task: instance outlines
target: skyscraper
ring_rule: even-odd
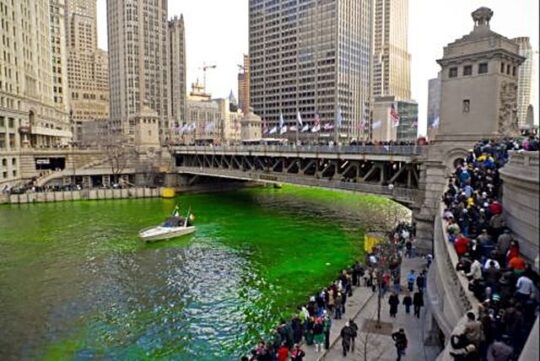
[[[66,94],[70,99],[70,109],[73,133],[76,143],[81,140],[83,122],[107,119],[109,114],[109,89],[107,52],[97,48],[97,23],[96,0],[66,0],[66,20],[67,56],[67,70],[70,94]]]
[[[440,114],[441,92],[441,74],[439,73],[437,78],[430,79],[428,83],[428,97],[427,120],[427,125],[428,137],[430,140],[434,140],[440,123]]]
[[[374,51],[372,87],[373,96],[394,96],[398,99],[406,100],[411,98],[410,81],[410,60],[411,56],[408,52],[408,0],[375,0],[374,19]]]
[[[67,74],[67,62],[65,28],[65,0],[50,0],[49,4],[50,10],[50,23],[51,45],[52,64],[53,86],[53,100],[57,108],[62,112],[67,113],[69,105],[68,83]]]
[[[121,131],[133,139],[135,126],[142,114],[153,113],[159,120],[159,128],[161,139],[167,138],[170,116],[171,117],[169,51],[167,13],[167,0],[108,0],[107,6],[108,43],[110,76],[110,115],[112,130]]]
[[[174,122],[181,124],[182,122],[186,121],[186,64],[185,41],[185,35],[184,20],[183,15],[180,18],[176,17],[169,21],[168,27],[170,46],[170,72],[171,78],[170,82],[171,94],[171,116]]]
[[[372,18],[372,1],[347,0],[333,1],[305,0],[301,2],[281,0],[270,1],[249,0],[249,49],[251,82],[250,87],[251,103],[256,114],[260,115],[266,124],[278,124],[281,113],[286,123],[295,124],[298,111],[306,122],[312,123],[318,113],[322,123],[336,124],[339,112],[343,121],[339,133],[351,137],[360,137],[363,132],[360,126],[369,120]]]
[[[238,87],[239,107],[244,114],[248,114],[251,106],[250,93],[250,60],[248,55],[244,55],[243,59],[243,63],[241,71],[238,75]]]
[[[2,45],[3,55],[0,59],[0,129],[0,185],[14,183],[21,177],[19,154],[20,148],[33,147],[44,148],[68,144],[71,136],[68,114],[63,108],[66,99],[55,99],[55,97],[65,93],[65,81],[57,78],[60,71],[53,60],[62,62],[56,57],[65,52],[60,25],[60,11],[63,3],[46,0],[20,0],[1,3],[0,17],[2,24]]]
[[[533,59],[534,53],[528,37],[520,37],[512,39],[512,40],[519,45],[519,55],[525,58],[525,60],[518,69],[518,95],[517,113],[519,126],[522,127],[526,125],[528,106],[533,103],[534,97],[532,87],[534,83],[533,79],[534,61]]]

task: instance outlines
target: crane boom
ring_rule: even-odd
[[[203,84],[205,94],[206,92],[206,74],[207,70],[212,69],[216,69],[217,67],[217,65],[209,65],[203,64],[202,71],[203,69]]]

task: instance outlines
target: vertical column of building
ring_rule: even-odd
[[[517,114],[520,128],[525,128],[528,126],[527,121],[527,114],[528,108],[532,103],[534,98],[532,93],[533,79],[533,67],[534,61],[533,59],[534,53],[528,37],[521,37],[513,39],[519,46],[519,54],[526,59],[519,68],[518,73],[518,103]]]
[[[185,41],[185,28],[183,14],[180,18],[176,17],[169,21],[168,29],[169,33],[170,50],[170,68],[171,110],[171,117],[176,127],[186,121],[186,64]]]
[[[147,0],[107,1],[110,80],[111,98],[110,97],[111,122],[116,128],[121,130],[133,140],[134,134],[134,128],[141,118],[147,119],[149,115],[158,120],[161,139],[164,140],[168,134],[170,116],[171,112],[170,91],[169,46],[167,26],[167,0],[151,1]]]
[[[373,6],[371,1],[347,1],[339,2],[337,27],[338,35],[337,59],[336,64],[337,71],[336,78],[336,113],[341,113],[342,126],[339,130],[341,136],[346,134],[347,138],[356,138],[363,137],[364,133],[361,127],[369,118],[369,105],[371,86],[370,82],[372,38],[372,25],[371,21]]]
[[[238,86],[239,106],[244,114],[248,114],[251,107],[250,86],[250,77],[251,79],[250,70],[250,60],[249,55],[244,55],[242,68],[238,76]]]
[[[67,0],[66,5],[66,25],[68,77],[70,104],[70,114],[74,136],[74,141],[78,143],[94,143],[98,137],[94,134],[89,134],[88,129],[98,129],[97,122],[104,124],[109,115],[109,104],[108,65],[107,52],[97,48],[97,17],[96,0]]]

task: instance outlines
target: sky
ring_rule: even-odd
[[[538,52],[539,36],[539,0],[409,0],[409,22],[408,47],[412,57],[411,70],[411,82],[412,98],[419,103],[419,134],[425,134],[426,126],[428,87],[428,80],[435,77],[440,68],[436,61],[442,57],[444,46],[470,32],[474,26],[470,13],[483,5],[495,11],[491,23],[491,29],[507,37],[530,36],[534,50]],[[169,18],[183,13],[186,29],[187,79],[189,91],[191,83],[203,78],[202,65],[217,65],[216,69],[207,70],[207,88],[214,98],[226,97],[232,89],[237,95],[237,82],[238,64],[242,64],[243,54],[248,54],[248,0],[169,0],[168,5]],[[98,45],[107,50],[106,0],[98,0]],[[538,89],[538,53],[535,60],[536,67],[534,83]],[[538,96],[534,96],[535,119],[538,123]]]

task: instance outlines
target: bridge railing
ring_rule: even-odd
[[[354,154],[408,155],[422,155],[427,146],[411,145],[343,145],[339,146],[321,145],[239,145],[222,146],[210,145],[208,146],[175,146],[174,149],[179,152],[214,153],[221,153],[225,152],[230,153],[260,152],[273,153],[323,153],[333,154],[337,153]]]

